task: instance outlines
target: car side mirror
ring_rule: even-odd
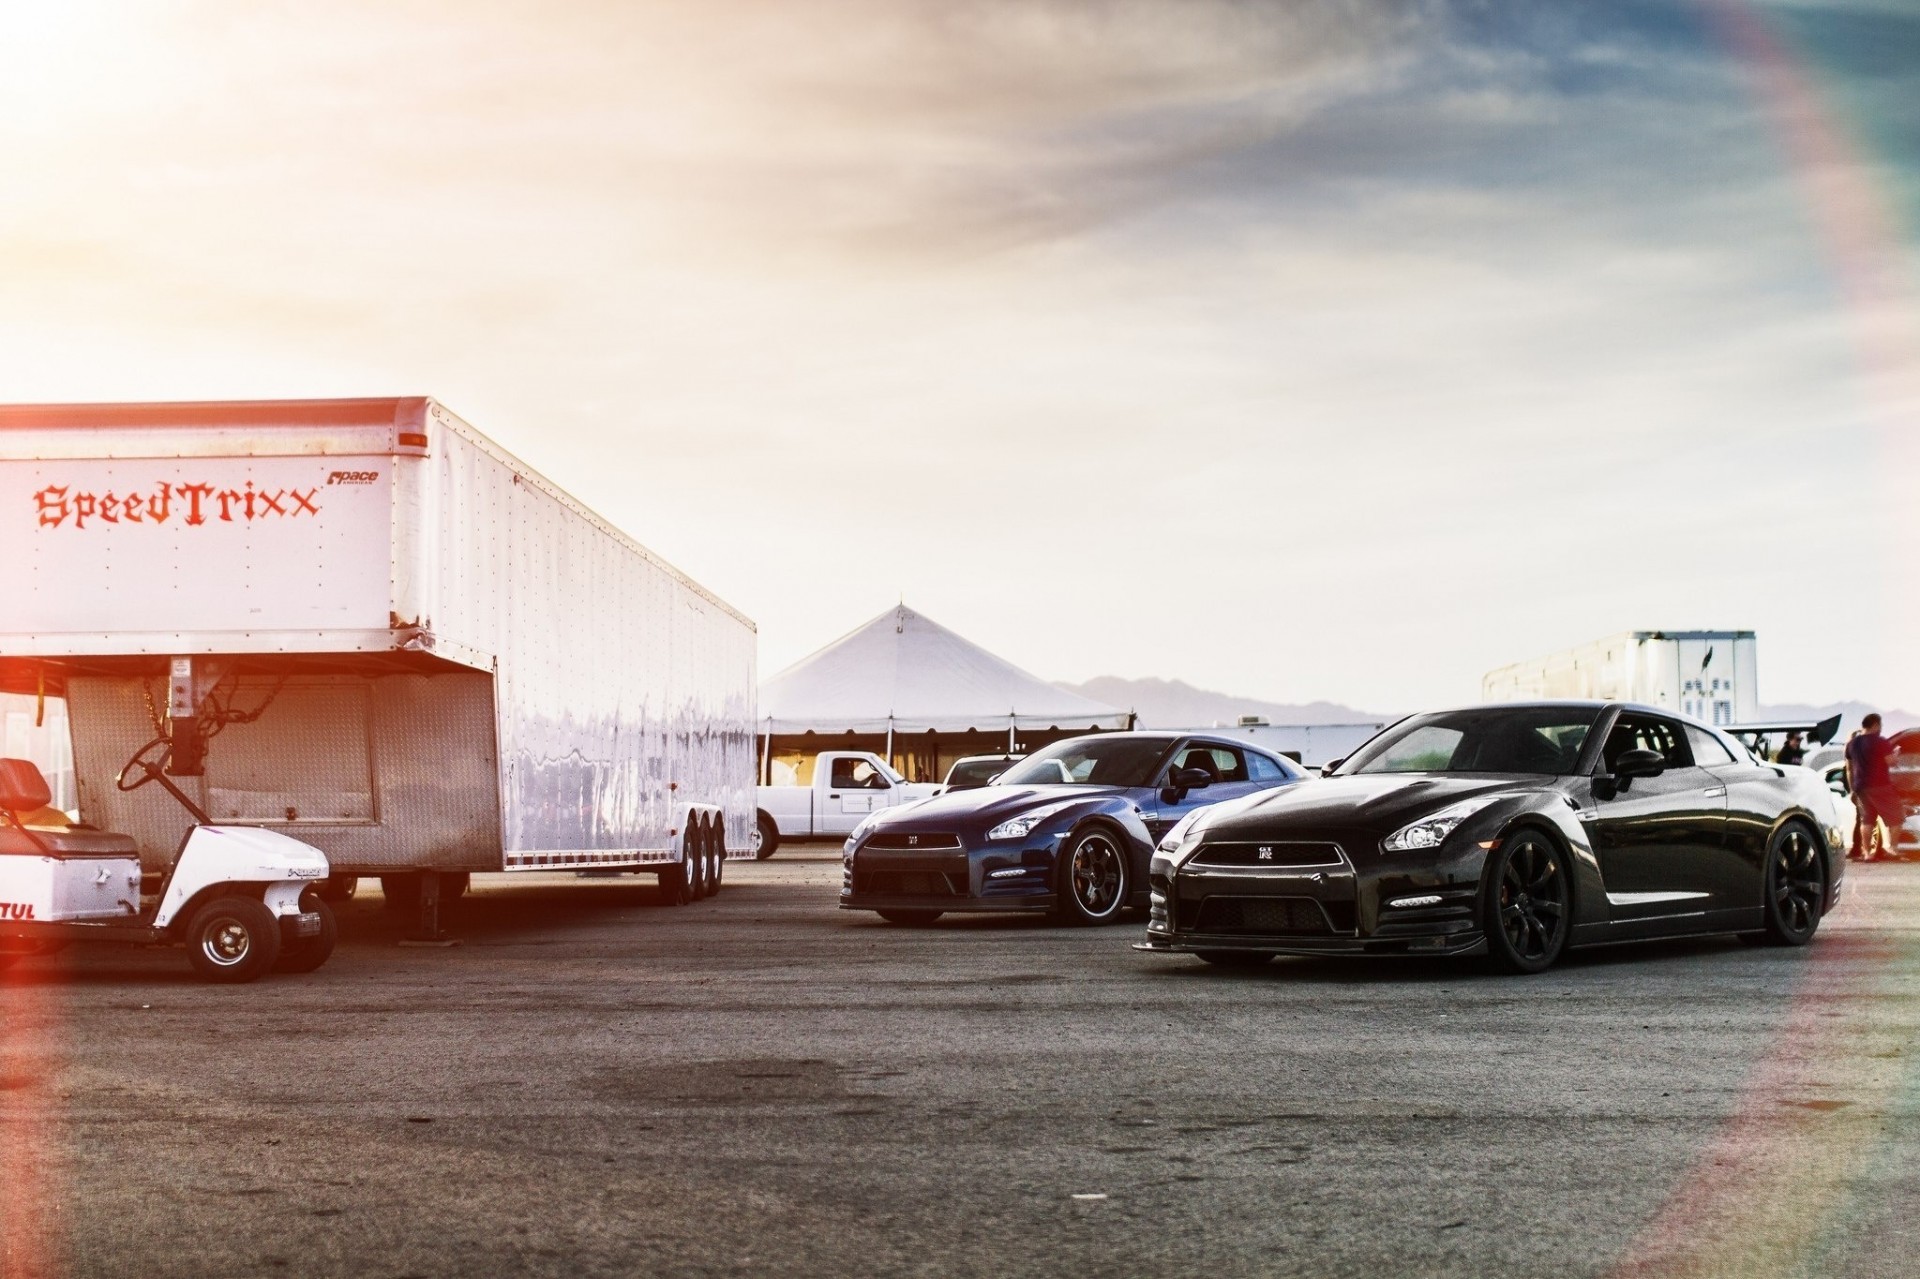
[[[1170,804],[1180,802],[1189,791],[1208,787],[1212,782],[1212,776],[1207,770],[1199,768],[1182,768],[1172,770],[1166,786],[1161,791],[1162,801]]]
[[[1596,791],[1603,800],[1629,790],[1632,779],[1657,776],[1667,769],[1667,760],[1661,753],[1650,749],[1637,748],[1623,752],[1614,763],[1614,772],[1595,777]]]
[[[1345,762],[1345,757],[1340,757],[1329,761],[1321,767],[1320,772],[1323,777],[1332,776]]]

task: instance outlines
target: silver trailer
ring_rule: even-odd
[[[1483,699],[1490,702],[1562,698],[1630,701],[1666,708],[1724,728],[1751,722],[1758,717],[1757,640],[1752,630],[1628,631],[1542,657],[1493,670],[1483,677]]]
[[[755,809],[755,628],[748,619],[591,512],[430,398],[0,407],[0,535],[11,579],[0,621],[0,692],[65,701],[81,820],[134,838],[147,871],[164,870],[188,829],[183,811],[155,788],[122,793],[114,775],[144,741],[170,738],[169,772],[215,822],[276,828],[324,849],[338,873],[382,876],[392,898],[432,902],[476,872],[601,868],[654,871],[680,902],[716,889],[724,858],[750,858]]]

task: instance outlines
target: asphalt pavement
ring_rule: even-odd
[[[0,1271],[11,1276],[932,1275],[1899,1275],[1920,1272],[1920,1042],[1920,865],[1857,868],[1849,899],[1805,951],[1751,948],[1728,939],[1578,953],[1539,978],[1503,978],[1466,962],[1286,960],[1249,974],[1129,950],[1143,922],[1090,931],[1021,918],[958,917],[919,931],[836,910],[837,854],[801,847],[765,863],[732,864],[721,896],[683,909],[663,905],[650,879],[486,878],[448,917],[458,948],[404,949],[373,885],[345,910],[342,947],[319,973],[228,989],[195,983],[181,953],[98,947],[25,962],[0,978]]]

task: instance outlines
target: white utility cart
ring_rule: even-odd
[[[687,903],[718,889],[725,858],[749,858],[755,822],[754,625],[429,398],[0,407],[0,543],[9,549],[8,607],[0,616],[0,691],[66,700],[81,817],[130,838],[150,875],[169,867],[187,826],[182,809],[156,787],[125,793],[113,785],[118,764],[147,739],[168,739],[167,776],[215,825],[284,832],[326,850],[336,895],[362,875],[380,876],[390,901],[418,907],[423,930],[436,931],[439,899],[460,894],[474,871],[629,870],[658,875],[673,902]],[[730,518],[722,491],[714,490],[713,518]]]
[[[40,828],[30,823],[36,811],[45,811],[51,791],[36,765],[21,759],[0,759],[0,966],[76,942],[112,942],[145,945],[184,945],[195,970],[209,981],[236,983],[255,980],[270,971],[311,972],[327,962],[338,933],[331,910],[315,890],[331,873],[327,858],[318,849],[278,833],[257,828],[217,826],[161,771],[168,743],[158,738],[142,748],[120,773],[116,785],[130,792],[157,780],[195,821],[172,865],[147,894],[135,842],[121,834],[87,828]]]

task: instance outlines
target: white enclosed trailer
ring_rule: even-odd
[[[124,794],[113,785],[117,769],[146,740],[171,737],[169,772],[216,822],[277,828],[324,849],[338,873],[382,876],[391,896],[435,898],[471,872],[599,868],[654,870],[678,901],[716,888],[724,857],[749,857],[755,813],[755,628],[749,620],[587,509],[430,398],[360,400],[0,407],[0,536],[10,571],[0,623],[0,691],[63,699],[71,729],[77,806],[85,823],[132,836],[149,872],[168,865],[187,830],[183,813],[155,788]]]
[[[1715,725],[1736,725],[1757,719],[1757,638],[1752,630],[1697,630],[1693,631],[1628,631],[1544,657],[1495,669],[1483,678],[1483,696],[1488,702],[1556,698],[1623,700],[1666,708]]]

